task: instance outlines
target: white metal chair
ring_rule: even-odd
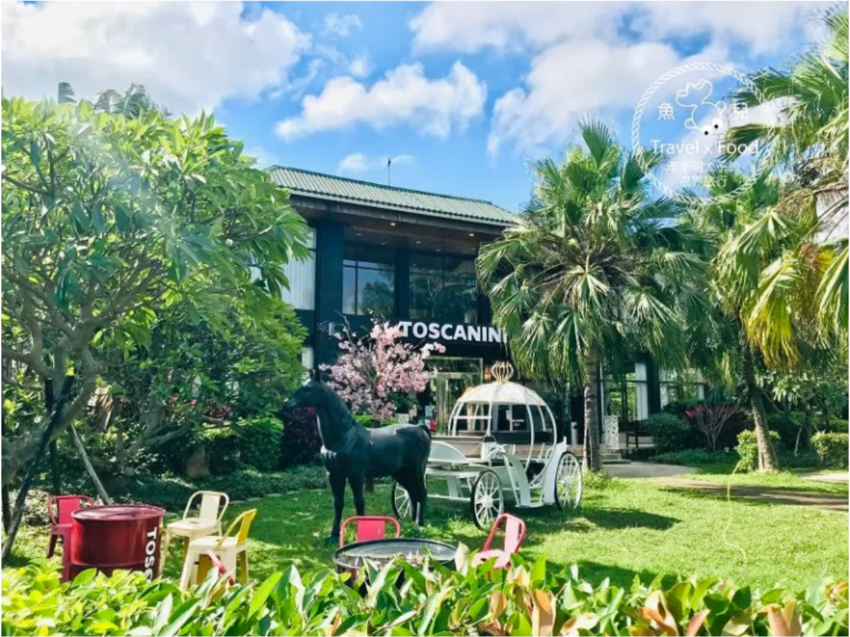
[[[163,545],[160,571],[162,571],[168,554],[168,548],[172,537],[182,538],[184,543],[184,560],[191,541],[197,538],[221,533],[221,521],[229,504],[229,498],[226,493],[209,491],[198,491],[191,496],[184,511],[182,519],[168,524],[165,531]],[[190,512],[199,497],[201,499],[198,517],[189,517]]]

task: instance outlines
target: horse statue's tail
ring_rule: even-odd
[[[424,423],[419,423],[419,426],[425,430],[429,437],[429,439],[432,438],[432,432],[430,427],[428,423],[426,422]]]

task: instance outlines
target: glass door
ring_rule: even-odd
[[[426,403],[424,411],[426,418],[433,419],[436,423],[437,433],[442,434],[448,433],[450,416],[457,401],[468,389],[481,384],[482,380],[483,367],[481,359],[470,358],[431,357],[428,361],[428,366],[435,373],[426,396]]]

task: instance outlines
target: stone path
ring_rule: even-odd
[[[848,512],[848,498],[832,494],[762,487],[742,486],[731,486],[731,498],[742,498],[765,502],[813,507],[828,511],[837,511]],[[720,496],[725,497],[727,492],[727,484],[707,482],[687,478],[669,477],[655,480],[665,486],[676,489],[689,489]]]

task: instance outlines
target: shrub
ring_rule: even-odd
[[[273,471],[280,467],[281,461],[280,453],[282,436],[284,429],[284,425],[279,419],[272,417],[258,417],[240,422],[236,428],[241,465],[264,471]]]
[[[739,409],[726,423],[717,438],[716,445],[718,449],[733,449],[737,444],[737,437],[740,432],[752,428],[752,424],[748,410]],[[683,420],[687,420],[687,411],[694,411],[701,406],[706,406],[705,401],[686,401],[679,400],[669,402],[662,408],[662,412],[674,415]],[[700,446],[695,442],[688,447]],[[698,437],[704,435],[697,432]]]
[[[838,433],[843,433],[847,434],[850,429],[850,424],[847,419],[845,419],[834,417],[829,417],[826,423],[816,420],[816,426],[822,430],[827,432]]]
[[[770,430],[778,433],[784,448],[789,450],[793,450],[796,444],[798,434],[804,425],[805,417],[802,412],[791,412],[789,413],[779,412],[768,413],[768,426]],[[806,446],[806,437],[804,432],[801,436],[800,440],[801,448]]]
[[[732,634],[773,635],[848,634],[848,585],[846,580],[821,581],[803,592],[777,588],[762,593],[727,582],[690,578],[663,586],[661,577],[646,586],[637,579],[628,590],[605,581],[597,586],[579,578],[577,569],[553,569],[543,560],[530,564],[515,556],[513,569],[492,570],[492,561],[473,569],[463,559],[456,572],[440,566],[413,566],[396,560],[377,570],[369,564],[361,570],[357,583],[364,582],[364,595],[357,594],[346,583],[348,576],[325,570],[301,575],[295,567],[273,574],[263,584],[222,588],[226,575],[219,581],[212,578],[184,593],[169,581],[146,582],[140,573],[115,572],[110,578],[87,570],[70,583],[60,585],[57,573],[34,566],[4,573],[2,608],[3,635],[105,634],[230,635],[329,635],[334,634],[417,635],[568,635],[591,634],[622,635]],[[406,583],[397,585],[402,572]]]
[[[689,466],[717,465],[728,464],[735,464],[738,460],[738,455],[734,452],[728,452],[722,451],[712,452],[702,449],[687,449],[685,450],[668,452],[654,455],[649,460],[653,462]]]
[[[819,432],[812,437],[812,446],[816,452],[821,465],[831,467],[848,468],[848,444],[850,444],[850,435],[839,433],[829,433]]]
[[[758,455],[757,440],[755,431],[749,430],[741,432],[738,436],[738,445],[736,449],[739,458],[740,468],[750,471],[758,470]],[[769,434],[775,449],[780,443],[780,438],[778,433],[770,430]]]
[[[315,461],[321,448],[321,441],[315,416],[301,415],[292,417],[289,422],[285,423],[281,440],[281,463],[284,468]]]
[[[254,470],[241,470],[225,475],[193,480],[178,476],[121,478],[113,481],[109,486],[109,493],[117,502],[134,503],[143,503],[161,507],[169,511],[182,511],[191,494],[199,490],[224,491],[233,500],[239,500],[306,489],[326,488],[327,482],[326,473],[322,467],[314,465],[293,467],[285,471],[267,473]]]
[[[701,440],[695,438],[689,426],[681,419],[671,414],[666,413],[652,414],[646,422],[655,447],[659,452],[676,451],[692,447],[700,444]]]
[[[207,463],[211,473],[217,475],[227,475],[241,468],[241,451],[239,443],[239,436],[233,427],[218,429],[204,429],[195,438],[197,445],[202,445],[206,450]]]

